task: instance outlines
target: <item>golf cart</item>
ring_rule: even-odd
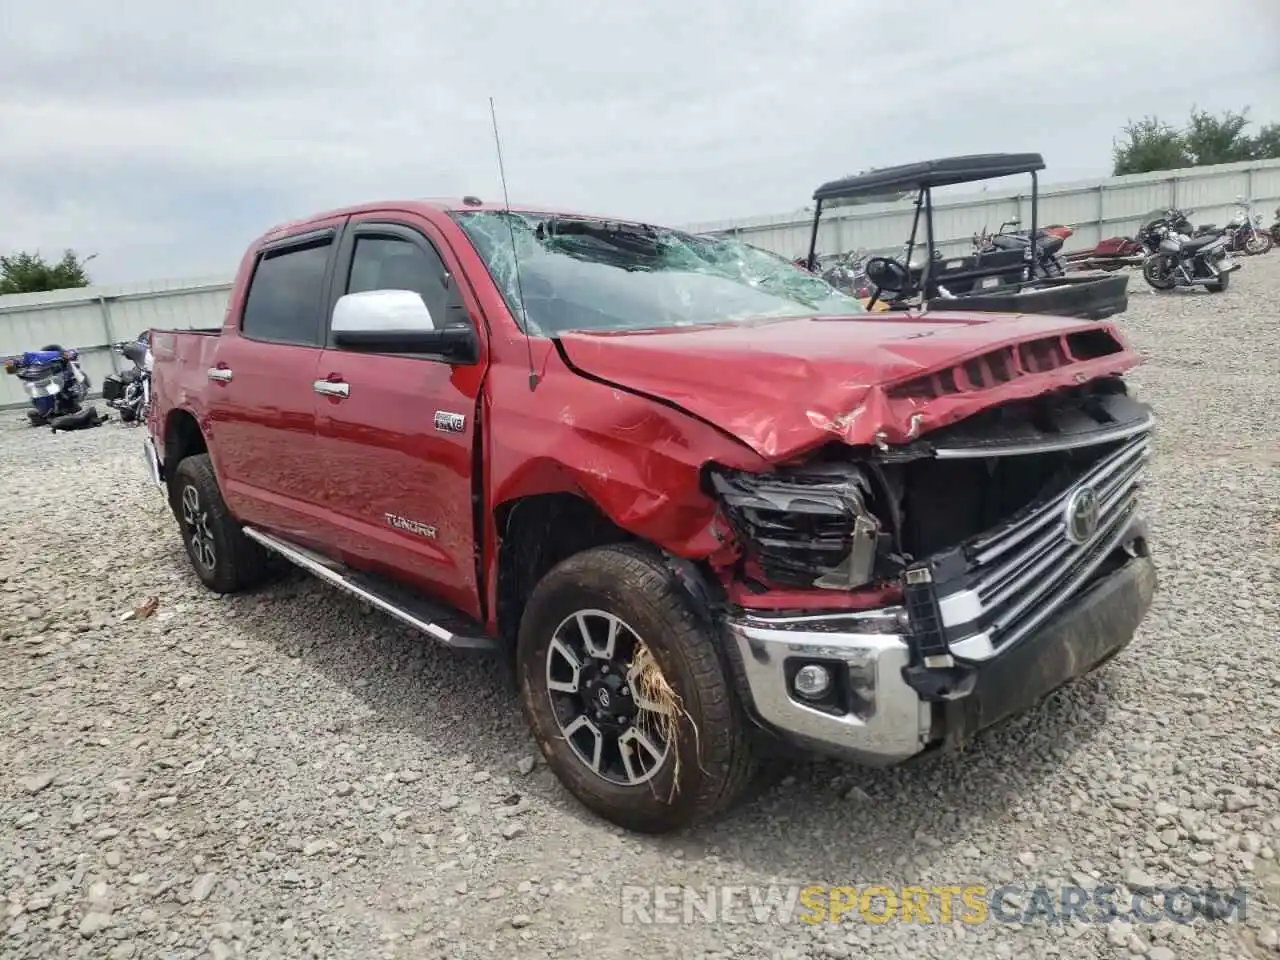
[[[811,267],[818,263],[817,246],[822,209],[906,190],[916,193],[916,209],[904,262],[890,257],[872,257],[864,267],[873,289],[872,303],[885,300],[892,309],[965,310],[974,311],[1048,314],[1098,320],[1123,312],[1127,307],[1127,276],[1097,271],[1077,272],[1059,276],[1036,276],[1037,245],[1045,242],[1037,227],[1038,183],[1036,174],[1046,166],[1040,153],[968,155],[885,168],[823,184],[814,192],[815,208],[808,262]],[[1023,173],[1031,174],[1031,222],[1026,241],[1008,249],[977,250],[949,259],[936,249],[932,190],[937,187],[994,179]],[[920,266],[911,262],[923,219],[926,254]]]

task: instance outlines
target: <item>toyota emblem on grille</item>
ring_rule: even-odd
[[[1084,486],[1076,490],[1068,500],[1065,511],[1066,533],[1068,539],[1075,544],[1083,544],[1089,541],[1097,531],[1099,519],[1099,505],[1097,495],[1092,487]]]

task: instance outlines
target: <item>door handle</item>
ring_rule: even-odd
[[[323,380],[316,380],[313,384],[313,388],[316,393],[327,396],[344,398],[349,396],[350,392],[350,387],[348,383],[339,381]]]
[[[232,370],[225,368],[209,368],[207,371],[207,376],[209,380],[224,382],[230,382],[233,378],[233,374]]]

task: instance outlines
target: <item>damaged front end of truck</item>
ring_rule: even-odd
[[[759,725],[792,742],[878,764],[896,763],[939,745],[957,743],[1093,668],[1128,644],[1152,601],[1156,578],[1137,498],[1150,448],[1151,410],[1128,395],[1122,375],[1140,361],[1113,323],[1048,316],[950,311],[867,313],[860,303],[774,257],[732,240],[696,238],[654,227],[528,216],[500,232],[469,228],[508,298],[531,329],[550,335],[556,358],[576,379],[550,379],[540,400],[522,396],[503,443],[550,464],[562,490],[597,507],[619,533],[658,547],[683,571],[706,622],[720,631],[742,700]],[[502,480],[499,503],[554,484]],[[523,295],[515,282],[512,229],[522,238]]]
[[[1156,581],[1138,498],[1151,448],[1152,411],[1129,395],[1119,376],[1105,376],[998,403],[902,443],[888,443],[877,429],[870,443],[850,444],[835,439],[761,474],[708,466],[703,482],[739,552],[720,572],[729,598],[725,618],[728,648],[744,699],[760,724],[794,742],[873,764],[892,764],[938,746],[955,745],[1097,666],[1128,644],[1151,603]],[[1016,346],[877,391],[877,402],[888,405],[912,399],[916,424],[951,399],[1031,371],[1025,347]],[[912,431],[910,415],[899,418],[900,434]]]

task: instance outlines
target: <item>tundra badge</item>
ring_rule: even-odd
[[[431,539],[435,539],[437,534],[436,527],[385,512],[384,517],[386,523],[391,527]]]
[[[437,431],[452,433],[463,433],[465,426],[465,416],[461,414],[439,410],[434,413],[434,426]]]

